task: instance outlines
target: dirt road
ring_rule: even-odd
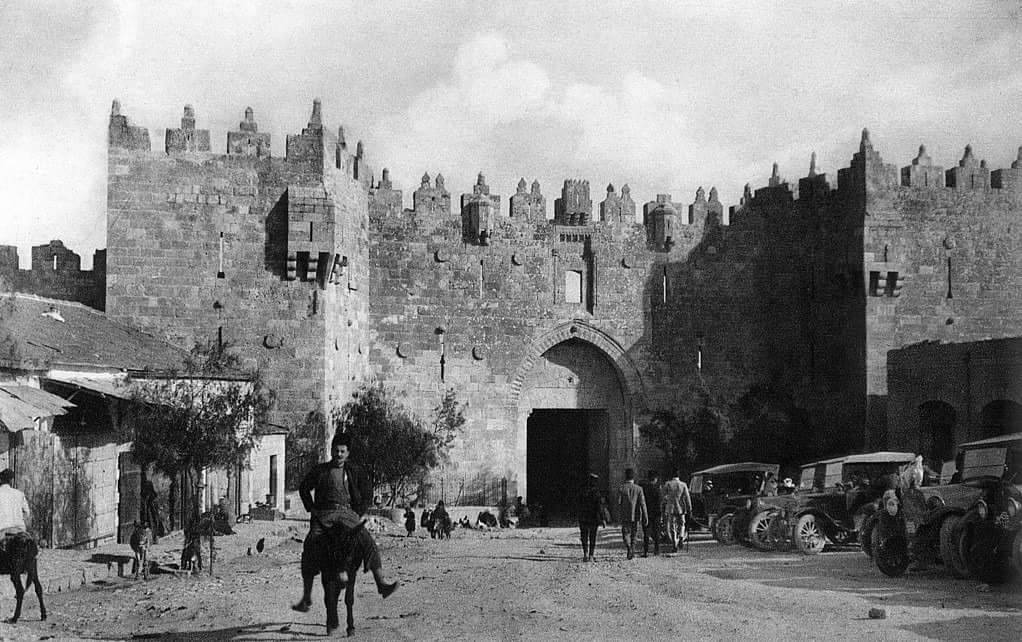
[[[881,575],[858,550],[826,552],[818,557],[760,553],[741,547],[725,547],[696,534],[688,550],[679,554],[626,561],[615,529],[602,530],[596,563],[583,563],[573,528],[488,532],[457,530],[449,542],[385,534],[377,536],[388,572],[404,584],[394,596],[381,601],[368,577],[359,576],[355,614],[358,640],[470,640],[801,639],[934,639],[1017,640],[1022,629],[1022,595],[1018,586],[989,588],[976,582],[953,580],[937,567],[894,580]],[[300,543],[292,542],[221,564],[217,578],[159,575],[147,582],[119,579],[74,592],[47,596],[50,621],[40,623],[34,596],[26,597],[25,619],[17,625],[0,625],[4,639],[115,639],[164,637],[177,640],[303,640],[325,636],[325,617],[318,585],[311,613],[294,613],[288,605],[297,598]],[[868,619],[870,607],[884,608],[887,619]]]

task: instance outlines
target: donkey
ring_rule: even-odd
[[[150,547],[153,542],[153,532],[151,526],[136,521],[134,524],[134,529],[130,537],[130,545],[134,554],[133,571],[133,575],[135,580],[139,579],[140,572],[144,580],[148,580],[150,576],[150,567],[148,557]]]
[[[383,579],[378,551],[371,535],[365,529],[363,524],[350,531],[338,526],[330,528],[317,557],[324,594],[324,602],[327,612],[327,634],[331,635],[339,626],[338,604],[342,586],[344,587],[344,600],[346,608],[346,633],[350,638],[354,633],[353,607],[354,603],[355,582],[360,566],[373,575],[379,594],[385,599],[398,588],[399,582],[387,583]]]
[[[16,623],[20,618],[26,586],[22,584],[21,575],[27,575],[27,585],[34,585],[35,591],[39,604],[41,620],[46,620],[47,614],[43,599],[43,590],[38,575],[37,561],[38,549],[36,542],[26,533],[18,533],[4,537],[0,542],[0,572],[9,574],[16,593],[16,606],[13,616],[5,621],[9,623]]]

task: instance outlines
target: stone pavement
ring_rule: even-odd
[[[42,549],[39,556],[39,575],[45,594],[75,590],[85,585],[113,577],[130,576],[132,570],[133,554],[128,544],[108,544],[82,550]],[[246,554],[250,548],[254,555],[259,540],[263,541],[264,550],[281,544],[291,537],[303,539],[308,527],[306,517],[267,521],[256,520],[234,525],[235,534],[215,537],[215,546],[217,561],[229,560]],[[158,565],[158,571],[175,572],[179,564],[183,538],[183,532],[178,530],[160,539],[150,550],[150,559]],[[0,598],[14,598],[14,590],[10,581],[0,578]],[[203,562],[204,572],[208,572],[208,543],[204,540]]]

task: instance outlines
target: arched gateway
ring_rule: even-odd
[[[604,490],[612,488],[622,477],[623,468],[633,461],[636,411],[644,407],[642,382],[638,372],[620,344],[599,329],[581,322],[564,323],[545,333],[529,346],[512,382],[507,408],[514,416],[516,445],[513,465],[519,491],[531,505],[541,504],[547,516],[556,521],[571,514],[573,497],[590,472],[598,473]]]

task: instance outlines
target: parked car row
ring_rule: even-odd
[[[935,472],[921,469],[915,453],[883,451],[828,459],[803,465],[795,493],[762,496],[762,481],[770,474],[777,476],[777,464],[750,462],[717,466],[694,473],[690,484],[695,526],[708,529],[721,544],[742,543],[765,551],[796,549],[805,554],[819,554],[828,544],[845,545],[858,543],[883,573],[892,576],[902,575],[913,561],[922,564],[941,562],[955,577],[973,577],[989,582],[1003,581],[1013,572],[1022,575],[1022,432],[960,445],[956,476],[942,485]]]
[[[1002,582],[1013,572],[1022,575],[1022,432],[963,444],[959,450],[960,466],[952,484],[906,489],[886,495],[883,510],[878,513],[869,551],[881,571],[890,576],[901,576],[913,561],[924,564],[939,560],[955,577],[971,577],[988,582]]]

